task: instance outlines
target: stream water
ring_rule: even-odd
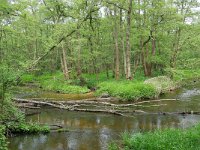
[[[174,114],[170,115],[148,114],[135,115],[132,117],[125,117],[113,115],[97,113],[70,112],[56,109],[44,108],[40,114],[28,117],[27,118],[28,121],[41,123],[52,124],[59,124],[65,127],[70,130],[68,132],[54,133],[34,135],[22,135],[10,138],[9,139],[9,150],[106,150],[109,143],[115,140],[119,140],[121,133],[128,131],[129,132],[143,132],[152,130],[156,129],[173,128],[185,128],[190,127],[200,122],[200,115],[178,115]],[[173,112],[196,111],[200,111],[200,83],[195,85],[191,85],[161,97],[162,98],[175,98],[180,100],[174,101],[167,101],[153,103],[161,106],[155,107],[144,107],[143,111],[144,110],[148,112]],[[43,92],[43,97],[40,94],[39,98],[46,98],[45,97]]]

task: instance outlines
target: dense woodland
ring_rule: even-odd
[[[32,125],[28,125],[31,130],[24,131],[24,115],[19,112],[12,103],[10,94],[14,86],[32,82],[37,82],[38,86],[44,90],[50,90],[63,93],[87,93],[96,90],[96,95],[104,93],[110,94],[106,96],[120,97],[127,100],[136,100],[157,98],[162,93],[175,89],[177,82],[181,83],[183,79],[200,77],[200,12],[200,0],[0,0],[0,101],[0,125],[0,139],[6,140],[3,134],[8,129],[11,131],[20,128],[21,132],[48,132],[46,126],[42,129],[37,126]],[[0,149],[6,149],[6,143],[0,141]],[[144,80],[158,76],[162,76],[157,79],[149,80],[144,84]],[[23,125],[16,124],[16,120],[23,123]],[[9,118],[13,124],[7,125]],[[152,82],[156,84],[148,85]]]
[[[171,68],[182,68],[197,69],[199,65],[199,59],[200,55],[199,46],[199,32],[200,28],[199,19],[199,2],[196,0],[126,0],[114,1],[116,0],[93,0],[91,1],[77,0],[70,1],[60,0],[53,1],[49,0],[32,0],[30,1],[16,0],[11,1],[1,0],[0,10],[1,16],[1,66],[12,68],[11,71],[35,71],[40,73],[46,71],[53,72],[57,70],[62,70],[66,79],[80,77],[82,73],[96,74],[98,78],[98,73],[113,71],[116,81],[120,78],[133,79],[135,73],[139,70],[143,70],[145,76],[151,76],[156,71],[163,73]]]

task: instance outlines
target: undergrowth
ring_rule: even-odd
[[[99,84],[99,89],[97,90],[97,94],[99,95],[103,93],[107,93],[112,96],[114,97],[118,97],[125,100],[132,100],[147,99],[147,98],[149,99],[154,97],[156,93],[156,89],[151,85],[148,85],[141,82],[137,82],[123,81],[111,81],[109,82],[104,82]]]

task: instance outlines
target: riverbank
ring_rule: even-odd
[[[106,74],[102,73],[97,78],[93,75],[84,74],[82,78],[80,79],[65,80],[61,72],[57,72],[52,74],[46,73],[42,75],[38,76],[31,74],[27,74],[21,77],[21,84],[24,85],[31,83],[37,86],[42,90],[48,91],[52,91],[57,93],[72,94],[84,94],[93,91],[97,97],[114,97],[118,99],[132,101],[136,101],[146,99],[153,99],[157,98],[162,94],[172,91],[186,84],[186,83],[195,82],[200,78],[200,70],[169,70],[170,73],[166,73],[166,76],[156,76],[151,78],[147,78],[140,74],[136,74],[133,80],[129,81],[122,79],[117,81],[113,79],[107,79]]]
[[[140,150],[166,150],[176,150],[174,149],[181,150],[196,150],[200,149],[200,124],[196,126],[188,129],[182,130],[184,129],[173,129],[157,130],[153,132],[141,133],[129,134],[127,133],[123,134],[122,139],[122,143],[118,144],[114,143],[110,144],[109,150],[129,149]]]

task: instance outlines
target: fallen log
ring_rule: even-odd
[[[63,109],[70,111],[77,111],[88,112],[107,113],[122,116],[128,116],[124,114],[126,114],[131,113],[132,115],[137,114],[144,114],[165,115],[170,115],[175,114],[184,115],[191,114],[200,115],[200,112],[191,111],[187,112],[146,112],[142,110],[132,110],[132,107],[130,106],[143,107],[157,107],[162,105],[166,105],[167,104],[163,104],[157,105],[156,104],[145,106],[144,106],[140,104],[147,103],[164,101],[177,101],[177,99],[165,99],[155,100],[143,101],[135,103],[129,104],[115,104],[106,102],[90,101],[79,101],[71,102],[73,101],[68,102],[64,101],[54,101],[50,102],[38,101],[24,99],[14,98],[13,100],[20,104],[21,103],[43,105],[45,105],[56,108]],[[92,106],[96,108],[79,108],[82,107],[90,107]],[[94,109],[97,108],[99,109]]]
[[[73,110],[73,111],[77,111],[86,112],[94,112],[98,113],[96,112],[107,113],[121,116],[127,116],[123,114],[113,110],[104,110],[90,109],[80,109],[76,108],[74,109]]]
[[[25,116],[30,116],[38,114],[42,113],[41,112],[40,110],[39,112],[35,112],[27,113],[25,111]]]
[[[138,104],[149,103],[157,102],[168,101],[178,101],[178,99],[159,99],[157,100],[153,100],[143,101],[132,103],[136,105]]]
[[[22,103],[31,103],[41,105],[45,105],[57,108],[69,110],[69,107],[56,105],[51,103],[51,102],[38,101],[30,100],[25,99],[13,98],[13,100],[19,103],[19,102]]]

